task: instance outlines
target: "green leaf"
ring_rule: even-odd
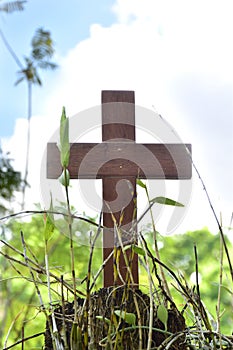
[[[115,314],[119,317],[123,319],[124,321],[133,326],[135,326],[136,322],[136,318],[135,314],[131,313],[128,313],[124,311],[119,310],[115,310]]]
[[[48,242],[52,236],[54,231],[55,226],[54,223],[54,218],[53,214],[49,213],[45,213],[45,221],[44,234],[44,238],[46,242]],[[49,211],[53,211],[53,207],[52,198],[51,199]]]
[[[82,334],[81,327],[79,327],[77,323],[73,323],[72,326],[70,337],[71,350],[81,350],[83,349],[82,344]]]
[[[145,252],[144,249],[136,245],[128,245],[124,246],[123,250],[125,251],[129,249],[132,249],[136,254],[140,255],[145,256]]]
[[[138,185],[143,188],[146,189],[146,185],[139,179],[136,180],[137,185]]]
[[[132,250],[137,254],[143,256],[145,256],[145,252],[143,248],[136,245],[132,245]]]
[[[111,321],[107,318],[102,316],[96,316],[96,319],[98,319],[102,321],[103,321],[109,325],[111,325]]]
[[[220,285],[221,287],[222,288],[226,290],[226,291],[232,295],[233,295],[233,292],[230,290],[231,289],[226,286],[225,285],[214,282],[212,282],[212,284],[219,287]]]
[[[160,196],[161,197],[157,197],[151,200],[150,199],[150,203],[155,203],[167,205],[173,206],[184,207],[184,205],[178,202],[168,198]]]
[[[64,168],[62,173],[59,178],[59,181],[63,186],[68,187],[70,182],[70,177],[69,170],[66,168]]]
[[[131,245],[127,245],[123,247],[124,252],[125,251],[131,248],[133,246]]]
[[[69,163],[70,152],[69,135],[69,120],[66,116],[65,106],[64,108],[63,106],[62,113],[60,123],[60,146],[59,144],[60,154],[61,164],[63,168],[64,168],[68,167]]]
[[[168,311],[164,304],[160,304],[158,307],[157,312],[157,316],[159,320],[163,323],[165,327],[165,331],[167,331],[167,327],[168,315]]]

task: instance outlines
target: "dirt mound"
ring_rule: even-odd
[[[147,347],[149,329],[150,307],[150,297],[137,289],[127,289],[123,287],[114,288],[110,288],[103,288],[91,295],[89,302],[88,308],[87,307],[85,299],[78,298],[78,322],[84,334],[85,324],[83,315],[83,311],[88,309],[88,345],[89,346],[85,348],[98,350],[104,348],[110,339],[113,345],[117,342],[117,349],[123,349],[128,350],[139,349],[140,337],[143,350]],[[168,310],[167,331],[165,333],[165,325],[157,318],[157,306],[153,304],[152,348],[156,348],[163,343],[165,339],[172,335],[185,330],[185,321],[183,317],[174,306]],[[66,341],[70,349],[70,337],[74,316],[74,303],[67,303],[62,306],[58,306],[55,310],[55,317],[61,341],[64,342],[64,337],[66,337]],[[179,336],[169,349],[174,350],[181,350],[185,349],[184,343],[184,336]],[[45,350],[53,350],[50,330],[47,322],[45,337]],[[118,317],[116,310],[120,310],[122,315],[130,313],[136,316],[134,325],[127,323],[124,317]],[[110,323],[112,322],[111,329],[109,332]]]

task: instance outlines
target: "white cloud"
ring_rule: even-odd
[[[90,27],[90,37],[76,45],[60,62],[60,68],[53,91],[45,103],[46,116],[32,117],[32,139],[30,172],[30,181],[33,189],[29,195],[35,194],[39,186],[39,176],[40,158],[50,131],[57,128],[62,105],[66,106],[68,115],[73,115],[82,110],[100,104],[100,90],[111,89],[136,90],[136,104],[150,108],[154,105],[156,110],[173,125],[184,141],[193,143],[194,156],[204,173],[215,203],[219,202],[218,198],[222,195],[222,209],[230,210],[230,176],[221,182],[221,191],[212,185],[218,182],[214,170],[217,165],[214,158],[207,158],[206,145],[211,144],[211,151],[220,160],[221,149],[232,147],[229,124],[231,127],[232,110],[225,110],[225,117],[215,114],[218,119],[213,125],[213,111],[208,108],[213,103],[213,108],[220,111],[224,108],[226,99],[221,94],[228,95],[229,109],[233,83],[231,66],[232,62],[231,35],[232,34],[231,1],[201,1],[189,2],[185,1],[117,0],[113,9],[117,16],[118,22],[107,28],[94,24]],[[189,224],[204,225],[210,215],[208,206],[204,203],[204,195],[202,187],[198,184],[193,195],[193,208],[186,221],[187,230]],[[20,120],[16,126],[14,136],[9,140],[8,149],[12,150],[12,155],[22,163],[25,121]],[[229,159],[225,159],[223,154],[221,160],[221,169],[224,174],[229,168]],[[196,211],[200,206],[202,202],[203,209]],[[213,224],[212,218],[208,220],[209,224]],[[226,118],[226,122],[222,124],[222,118]],[[19,153],[18,143],[22,146]]]
[[[141,29],[143,40],[151,42],[154,46],[152,31],[160,33],[163,37],[164,50],[168,55],[167,59],[171,66],[171,70],[193,71],[204,72],[209,71],[222,74],[226,74],[226,78],[231,74],[230,65],[232,61],[232,51],[230,43],[232,39],[232,33],[233,27],[231,18],[232,8],[232,1],[192,1],[180,0],[176,1],[168,0],[163,1],[155,0],[118,0],[113,9],[117,15],[119,22],[131,24],[138,22]],[[144,29],[150,27],[151,32],[148,36]]]

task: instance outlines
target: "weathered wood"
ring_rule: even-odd
[[[154,179],[190,179],[192,175],[192,170],[191,161],[186,149],[186,146],[191,153],[191,144],[184,145],[180,144],[140,144],[128,142],[105,142],[100,144],[94,143],[71,144],[70,155],[70,163],[69,168],[71,179],[98,179],[110,176],[114,177],[131,176],[137,176],[143,179],[147,178]],[[59,177],[62,171],[60,163],[60,153],[56,143],[49,143],[47,156],[47,177],[51,179],[55,179]],[[143,169],[146,169],[146,174],[144,174]],[[100,168],[100,164],[104,164]],[[160,167],[155,165],[160,164]]]
[[[112,213],[118,225],[124,227],[124,231],[129,231],[132,225],[132,221],[136,212],[136,175],[129,177],[127,170],[129,166],[128,158],[128,154],[125,154],[125,146],[135,146],[135,120],[134,91],[129,91],[125,92],[119,91],[102,91],[102,140],[109,143],[102,143],[105,147],[100,164],[104,164],[108,159],[108,163],[106,163],[108,175],[103,176],[103,199],[105,204],[103,218],[103,258],[106,259],[116,243],[117,238],[113,229],[114,225]],[[113,264],[115,264],[112,257],[106,265],[104,271],[104,286],[106,287],[114,284]],[[131,264],[133,281],[136,286],[139,282],[138,275],[138,258],[135,254]],[[121,251],[119,259],[119,270],[122,278],[126,282],[127,270],[125,260]],[[112,173],[111,166],[112,160],[120,157],[125,157],[126,163],[124,167],[120,159],[118,159],[118,165]],[[125,187],[118,196],[116,191],[117,185],[120,180],[126,181],[123,185]],[[126,234],[122,232],[122,241],[127,243],[127,239]],[[114,140],[125,140],[124,145],[120,142],[115,143]],[[120,116],[124,123],[116,123]],[[131,256],[129,249],[126,253],[128,258]],[[117,285],[122,284],[120,278],[118,278]],[[123,166],[126,171],[123,172]],[[121,218],[123,210],[123,218]]]
[[[131,242],[132,237],[127,237],[126,233],[132,226],[132,220],[136,218],[136,178],[151,179],[190,179],[192,174],[192,166],[190,156],[187,151],[191,152],[191,144],[139,144],[135,142],[135,104],[133,91],[102,91],[102,144],[93,143],[71,144],[69,170],[71,179],[102,179],[103,185],[103,223],[104,227],[103,238],[103,258],[106,259],[112,251],[114,245],[119,243],[114,237],[113,229],[114,225],[112,214],[119,225],[125,229],[122,235],[123,243]],[[60,153],[55,143],[49,143],[47,149],[47,177],[51,179],[58,178],[62,171],[60,163]],[[113,258],[104,267],[104,287],[112,286],[114,282],[113,265]],[[134,283],[138,284],[138,260],[135,254],[131,267]],[[124,259],[121,252],[119,270],[125,282],[127,272]],[[117,193],[119,182],[122,187],[120,193]],[[121,285],[122,281],[118,279],[117,283]],[[122,209],[124,213],[122,220]],[[126,252],[129,258],[129,251]]]

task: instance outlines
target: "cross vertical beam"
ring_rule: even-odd
[[[105,203],[103,217],[103,224],[104,228],[103,235],[103,258],[106,259],[112,251],[114,246],[114,224],[112,216],[113,214],[118,226],[124,227],[124,231],[129,230],[132,226],[132,222],[136,214],[136,176],[125,176],[123,177],[104,177],[102,181],[103,187],[103,199]],[[135,142],[135,100],[133,91],[102,91],[102,141],[113,142]],[[104,287],[112,286],[114,283],[114,263],[112,257],[107,263],[104,269]],[[132,263],[132,274],[134,284],[138,284],[138,258],[135,253]],[[119,271],[124,281],[126,281],[127,269],[122,252],[121,251],[119,262]],[[123,190],[118,194],[116,190],[117,184],[121,180],[125,181],[122,184],[124,191]],[[129,196],[130,191],[132,198],[126,207],[125,205]],[[119,277],[116,284],[123,284]],[[130,252],[129,249],[126,253],[129,261]],[[121,208],[123,208],[123,219],[120,220],[122,213]],[[124,241],[124,232],[122,232],[122,241]],[[116,212],[116,207],[118,208]]]

